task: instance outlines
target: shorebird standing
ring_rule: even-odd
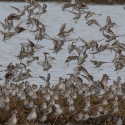
[[[60,90],[65,90],[65,85],[64,80],[61,76],[59,79],[59,83],[57,85],[57,89]]]
[[[37,116],[36,107],[38,106],[34,105],[32,109],[31,113],[28,114],[27,119],[29,122],[33,121],[34,122],[36,120]]]
[[[17,123],[17,117],[16,116],[17,112],[18,111],[14,110],[11,117],[7,122],[6,124],[9,125],[16,125]]]

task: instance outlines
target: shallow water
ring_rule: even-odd
[[[72,38],[76,38],[79,36],[87,41],[89,41],[93,39],[95,40],[99,40],[103,38],[103,37],[98,27],[94,25],[90,27],[87,26],[83,14],[76,25],[75,21],[73,19],[74,15],[68,12],[63,12],[61,8],[63,4],[64,3],[53,3],[49,2],[51,3],[47,3],[47,13],[41,16],[40,21],[47,26],[46,28],[46,32],[52,37],[56,37],[57,33],[58,33],[60,28],[63,23],[67,23],[66,29],[73,27],[75,29],[71,36]],[[44,61],[44,57],[43,52],[49,52],[51,56],[55,57],[57,61],[53,61],[52,63],[53,69],[48,70],[51,74],[51,79],[50,81],[52,85],[57,84],[60,76],[64,78],[69,77],[69,76],[65,74],[73,73],[73,69],[77,66],[77,62],[75,61],[70,62],[70,66],[68,66],[64,63],[67,57],[69,56],[68,51],[68,45],[72,43],[71,42],[67,42],[63,47],[63,48],[59,53],[55,54],[53,54],[52,50],[47,50],[53,48],[53,42],[49,40],[45,40],[39,41],[39,44],[43,45],[46,47],[41,50],[40,51],[35,53],[35,56],[39,56],[40,57],[40,61]],[[19,63],[18,59],[13,55],[18,55],[18,54],[20,50],[20,43],[26,43],[28,38],[35,43],[37,43],[38,42],[34,40],[34,38],[33,34],[28,31],[30,30],[27,30],[22,33],[13,37],[6,42],[6,43],[2,41],[2,36],[0,33],[0,64],[6,66],[11,62],[15,63]],[[120,5],[116,5],[112,6],[108,5],[89,5],[89,9],[95,12],[96,13],[100,13],[103,15],[101,16],[93,16],[92,18],[97,20],[101,26],[104,26],[106,22],[106,18],[109,14],[111,18],[118,26],[116,26],[112,29],[117,35],[124,34],[125,34],[125,20],[124,22],[125,12],[122,6]],[[111,63],[103,64],[101,67],[102,71],[98,72],[98,70],[94,68],[94,65],[88,60],[93,59],[93,55],[89,54],[84,66],[88,71],[89,73],[93,75],[95,80],[99,80],[101,79],[103,74],[106,73],[110,76],[111,80],[110,79],[109,84],[112,84],[113,80],[116,80],[117,76],[121,76],[123,82],[124,80],[125,82],[125,78],[124,74],[125,70],[124,67],[117,75],[117,72],[114,72],[115,66]],[[43,71],[43,69],[36,61],[31,64],[26,68],[31,68],[31,75],[35,77],[27,79],[31,84],[35,84],[39,85],[45,83],[38,76],[42,75],[46,77],[47,73],[47,72]],[[16,11],[10,7],[8,6],[10,5],[21,8],[24,8],[22,7],[28,3],[14,3],[12,2],[8,3],[0,2],[0,21],[4,22],[4,19],[11,13],[16,13]],[[114,52],[111,53],[111,52],[107,50],[99,55],[95,55],[95,59],[93,60],[99,60],[111,62],[114,57]],[[125,37],[119,37],[118,39],[119,41],[124,43]],[[6,72],[2,72],[0,73],[0,77],[3,78],[5,73]],[[78,46],[82,45],[82,41],[81,43],[80,41],[75,44]],[[24,21],[27,17],[27,13],[26,16],[21,17]],[[0,81],[0,85],[4,83],[4,80]],[[0,70],[5,69],[5,67],[1,67]],[[25,63],[27,59],[24,59],[23,62]],[[16,20],[13,24],[17,24]],[[99,42],[104,44],[106,44],[103,42]],[[86,82],[85,78],[83,81]],[[41,5],[44,3],[40,3]],[[2,30],[1,26],[0,30]]]

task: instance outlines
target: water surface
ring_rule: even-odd
[[[51,3],[47,3],[47,13],[41,16],[40,21],[47,26],[46,28],[46,32],[52,37],[56,37],[57,34],[62,24],[65,23],[67,24],[66,29],[68,29],[72,27],[75,29],[71,36],[72,38],[76,38],[79,36],[89,42],[89,41],[93,39],[96,40],[102,39],[103,37],[98,27],[94,25],[90,27],[89,28],[86,24],[86,19],[85,21],[84,16],[83,14],[76,25],[75,21],[73,19],[74,15],[68,12],[63,12],[61,8],[63,4],[63,3],[54,3],[49,2]],[[51,74],[51,79],[50,81],[52,85],[58,84],[58,80],[61,75],[64,78],[69,77],[69,76],[65,74],[73,73],[73,69],[77,66],[77,62],[76,61],[72,61],[68,67],[64,62],[69,55],[68,52],[68,45],[72,43],[70,42],[66,42],[62,49],[59,53],[55,54],[53,54],[52,50],[48,50],[52,48],[53,48],[53,42],[49,40],[45,40],[39,41],[39,44],[43,45],[46,47],[41,50],[40,51],[35,53],[35,56],[39,56],[40,60],[43,61],[44,57],[43,52],[49,52],[51,56],[53,56],[58,60],[52,62],[53,69],[48,70]],[[13,55],[18,55],[18,54],[20,50],[20,43],[26,43],[28,38],[35,43],[37,43],[38,42],[34,40],[34,37],[32,33],[30,33],[28,27],[27,30],[20,34],[15,36],[8,40],[7,41],[6,43],[2,41],[2,36],[0,33],[0,64],[6,66],[11,62],[15,63],[19,63],[18,59]],[[101,26],[104,26],[106,22],[106,18],[109,14],[111,18],[118,26],[114,26],[116,27],[112,29],[117,35],[124,34],[125,34],[125,20],[124,22],[125,12],[122,6],[120,5],[116,5],[112,6],[108,5],[89,5],[89,9],[95,12],[96,13],[100,13],[103,15],[101,16],[94,16],[90,19],[97,19],[97,20]],[[95,80],[99,80],[101,79],[103,74],[106,73],[110,76],[111,80],[110,79],[109,84],[112,84],[113,80],[116,80],[117,76],[121,76],[123,82],[124,80],[125,82],[125,71],[124,67],[117,75],[117,72],[114,72],[115,66],[111,63],[103,64],[103,66],[101,66],[102,71],[98,72],[99,71],[93,67],[95,67],[90,61],[90,59],[93,59],[93,55],[89,54],[84,66],[88,71],[93,76]],[[35,77],[28,79],[28,80],[31,84],[35,84],[39,85],[45,83],[38,76],[42,75],[46,77],[47,73],[47,72],[43,71],[43,68],[37,64],[37,62],[36,61],[31,64],[26,68],[31,68],[32,72],[31,71],[31,75]],[[28,3],[14,3],[12,2],[8,3],[0,2],[0,21],[4,22],[4,18],[11,13],[16,13],[16,11],[10,7],[8,6],[10,5],[21,8],[24,8],[22,7]],[[99,60],[111,62],[114,57],[114,52],[110,53],[111,52],[107,50],[100,54],[95,55],[95,60]],[[125,39],[125,37],[122,37],[118,38],[119,41],[124,43]],[[76,43],[77,47],[84,44],[80,41]],[[27,19],[27,15],[23,16],[21,20],[25,20]],[[1,73],[0,77],[2,77],[3,79],[5,72]],[[0,85],[4,83],[4,80],[0,81]],[[15,26],[19,22],[15,21],[14,21]],[[24,59],[23,62],[25,63],[27,59]],[[1,70],[6,68],[4,66]],[[101,43],[105,44],[105,42],[101,42]],[[86,82],[85,78],[83,81]],[[40,3],[41,5],[44,3]],[[2,30],[1,26],[0,30]],[[24,24],[21,25],[25,26]]]

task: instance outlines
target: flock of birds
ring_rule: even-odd
[[[115,68],[114,71],[118,72],[125,67],[125,55],[121,52],[125,52],[125,44],[118,41],[117,37],[124,37],[125,34],[117,35],[111,30],[117,24],[111,20],[110,16],[107,16],[106,20],[106,24],[102,27],[96,19],[89,19],[95,15],[101,16],[103,14],[97,14],[89,10],[88,6],[84,3],[79,1],[73,0],[64,4],[62,7],[62,11],[70,13],[76,15],[73,19],[77,23],[81,16],[81,15],[85,15],[86,23],[88,26],[97,25],[104,38],[98,41],[94,40],[87,42],[83,38],[79,37],[75,39],[69,37],[74,30],[73,26],[67,30],[66,27],[66,22],[62,25],[56,37],[52,38],[46,33],[46,26],[40,21],[40,17],[47,12],[47,5],[45,4],[41,5],[34,0],[25,0],[28,4],[21,10],[13,6],[9,6],[17,11],[17,13],[12,13],[5,18],[4,23],[0,22],[1,26],[3,27],[3,31],[0,32],[3,36],[3,41],[8,42],[6,41],[26,30],[27,29],[20,25],[24,22],[30,30],[29,31],[34,33],[34,38],[37,42],[46,39],[52,41],[54,46],[51,50],[57,54],[61,51],[63,46],[67,41],[71,41],[73,43],[68,45],[68,53],[70,54],[65,61],[69,67],[69,63],[74,60],[77,60],[77,67],[74,66],[73,73],[69,74],[69,78],[60,77],[57,85],[50,86],[50,81],[51,75],[48,70],[53,67],[52,66],[51,62],[57,59],[51,56],[48,52],[44,52],[45,60],[43,61],[39,61],[39,57],[34,55],[34,53],[41,50],[45,46],[38,44],[33,43],[30,39],[27,38],[27,42],[23,43],[20,43],[21,49],[18,55],[14,55],[19,61],[19,63],[14,64],[11,61],[4,71],[6,72],[4,76],[5,81],[3,85],[0,85],[0,123],[3,124],[12,125],[21,124],[26,125],[30,124],[36,125],[40,125],[44,124],[49,125],[53,124],[54,125],[70,125],[83,124],[83,123],[87,125],[94,124],[98,125],[103,124],[107,125],[112,124],[123,125],[125,114],[124,116],[125,90],[125,83],[121,83],[121,77],[119,76],[113,81],[112,85],[108,85],[108,81],[110,78],[107,74],[103,74],[102,79],[96,81],[93,77],[87,70],[84,65],[89,54],[93,54],[93,59],[89,61],[91,61],[92,65],[95,65],[99,72],[101,71],[100,66],[106,63],[114,63]],[[33,61],[37,61],[37,64],[43,67],[43,71],[47,71],[47,76],[38,76],[45,81],[45,85],[38,86],[34,84],[30,85],[28,81],[28,77],[34,77],[30,74],[31,70],[27,68]],[[98,61],[94,60],[95,54],[100,54],[105,50],[115,51],[114,59],[110,62]],[[28,14],[27,20],[20,21],[21,17],[25,15],[26,11]],[[77,46],[77,41],[82,41],[83,45],[81,46]],[[105,40],[106,45],[99,45],[100,42]],[[24,58],[28,58],[26,64],[22,62]],[[88,80],[88,84],[83,82],[84,78]],[[14,25],[15,20],[20,22],[15,26]],[[38,12],[34,12],[35,9]],[[12,114],[11,116],[10,111]]]

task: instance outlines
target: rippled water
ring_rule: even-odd
[[[66,29],[73,27],[75,28],[74,32],[76,32],[71,35],[72,38],[76,38],[79,36],[87,41],[89,41],[93,39],[96,40],[102,39],[103,37],[98,27],[94,25],[90,27],[87,26],[83,14],[76,25],[73,19],[74,15],[68,12],[63,12],[61,8],[63,4],[64,3],[47,3],[47,13],[41,16],[40,21],[47,26],[46,31],[51,37],[55,37],[59,31],[60,28],[63,23],[67,23]],[[68,51],[68,45],[72,43],[70,42],[66,42],[62,49],[59,53],[55,54],[53,54],[52,50],[47,50],[53,48],[53,42],[49,40],[45,40],[39,41],[39,44],[46,46],[40,51],[35,53],[35,56],[39,56],[41,61],[43,61],[44,57],[43,52],[49,52],[51,56],[53,56],[58,60],[52,62],[53,69],[48,70],[51,74],[51,81],[50,79],[51,84],[56,84],[58,83],[58,79],[61,75],[64,78],[69,77],[69,76],[65,74],[72,73],[73,73],[73,69],[77,66],[77,62],[75,61],[70,62],[70,66],[68,66],[64,63],[67,57],[69,56]],[[33,34],[28,31],[30,30],[27,30],[22,33],[13,37],[9,40],[8,39],[6,43],[2,41],[2,36],[0,33],[0,64],[6,66],[11,62],[15,63],[19,63],[18,59],[13,55],[18,55],[20,48],[21,47],[19,43],[26,43],[28,38],[35,43],[37,43],[38,42],[34,40],[34,38]],[[124,22],[125,12],[121,5],[108,6],[106,5],[89,5],[89,9],[95,12],[96,13],[100,13],[103,15],[101,16],[94,16],[91,18],[96,19],[97,19],[100,25],[103,26],[105,25],[107,16],[110,15],[111,19],[119,25],[112,29],[117,35],[121,34],[125,34],[125,20]],[[111,79],[109,83],[111,84],[113,83],[111,82],[117,78],[117,76],[121,76],[123,82],[124,80],[125,82],[125,71],[124,67],[117,75],[117,72],[114,72],[115,67],[112,63],[104,64],[101,67],[102,71],[98,72],[99,71],[93,67],[95,67],[90,61],[90,59],[93,59],[93,55],[89,55],[85,64],[85,68],[87,69],[89,73],[93,75],[95,80],[99,80],[101,79],[103,74],[106,73],[110,76]],[[37,76],[43,75],[41,76],[46,76],[48,72],[44,72],[42,67],[37,64],[37,62],[33,62],[31,65],[26,68],[31,68],[32,72],[31,75],[35,77],[29,79],[27,80],[31,83],[40,85],[45,83]],[[15,13],[16,11],[10,7],[8,6],[10,5],[21,8],[27,3],[7,3],[1,2],[0,5],[0,21],[4,22],[5,17],[11,13]],[[111,52],[107,50],[99,55],[95,55],[95,60],[99,60],[111,62],[114,57],[114,52],[110,53]],[[125,39],[125,37],[122,37],[118,38],[119,41],[124,43]],[[0,75],[3,79],[5,73],[1,71]],[[82,41],[81,43],[80,41],[75,44],[78,46],[82,45]],[[22,21],[26,19],[27,15],[22,17]],[[0,84],[3,84],[4,80],[0,82]],[[23,62],[25,63],[27,59],[24,59]],[[17,24],[16,20],[13,24]],[[0,70],[4,69],[6,69],[1,67]],[[82,80],[86,82],[85,78]],[[0,29],[2,30],[1,26]],[[104,45],[104,42],[100,42],[103,43]],[[42,4],[44,3],[39,3]]]

